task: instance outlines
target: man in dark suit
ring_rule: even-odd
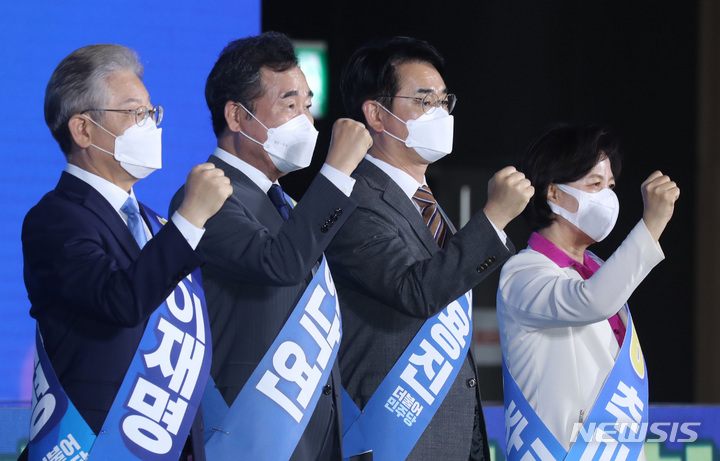
[[[195,250],[205,221],[217,211],[231,192],[229,181],[220,170],[209,164],[197,165],[187,177],[187,196],[176,214],[156,234],[145,206],[138,216],[133,184],[160,166],[160,135],[156,126],[162,119],[162,106],[151,106],[149,95],[142,82],[143,68],[133,50],[117,45],[92,45],[74,51],[59,64],[48,83],[45,98],[45,118],[68,163],[55,189],[47,194],[27,213],[22,232],[25,282],[31,304],[30,315],[36,319],[50,363],[69,398],[94,433],[99,433],[137,349],[149,318],[185,277],[201,265],[202,259]]]
[[[214,353],[211,375],[220,394],[232,413],[253,427],[242,429],[235,425],[219,427],[207,443],[208,455],[215,450],[213,443],[227,443],[234,447],[225,449],[255,459],[333,460],[341,457],[338,415],[340,383],[335,359],[326,368],[329,377],[305,389],[315,371],[324,368],[316,363],[316,353],[306,351],[288,360],[278,360],[274,347],[277,342],[295,345],[293,341],[283,342],[287,331],[299,326],[290,321],[313,276],[314,269],[328,244],[356,207],[349,196],[354,182],[349,176],[372,142],[363,124],[346,119],[336,121],[326,162],[298,204],[291,210],[291,201],[279,191],[278,179],[287,173],[308,166],[312,155],[316,135],[309,110],[312,94],[298,63],[292,44],[285,35],[270,32],[232,42],[223,50],[206,83],[206,98],[218,144],[208,161],[224,171],[231,180],[234,192],[215,217],[208,221],[206,235],[199,247],[209,259],[202,269],[210,316]],[[299,389],[318,399],[316,405],[309,404],[296,421],[307,425],[286,448],[279,446],[291,438],[285,430],[295,430],[295,421],[283,427],[279,418],[267,417],[265,409],[246,410],[252,404],[272,411],[276,404],[257,390],[259,385],[253,376],[276,373],[273,367],[298,368],[301,361],[308,374],[299,373],[287,392],[287,401],[295,401]],[[171,207],[176,206],[183,196],[182,189],[174,198]],[[271,362],[265,371],[264,358]]]
[[[374,144],[353,175],[357,181],[352,195],[359,207],[329,246],[327,256],[338,287],[345,332],[340,354],[342,380],[351,400],[366,413],[357,417],[360,423],[371,413],[369,402],[423,326],[432,322],[449,324],[452,304],[508,259],[514,249],[501,230],[523,210],[533,192],[529,182],[511,166],[499,171],[489,183],[489,202],[457,233],[428,190],[417,190],[426,184],[424,175],[428,166],[451,151],[453,131],[451,112],[456,102],[442,78],[443,60],[434,48],[421,40],[400,37],[368,44],[354,53],[344,71],[341,84],[346,112],[367,125]],[[451,367],[457,375],[446,374],[444,354],[436,342],[436,328],[447,331],[443,325],[435,325],[406,365],[412,376],[402,375],[381,398],[378,418],[387,412],[401,428],[375,423],[363,432],[364,441],[345,439],[346,456],[351,445],[414,460],[460,460],[489,458],[474,361],[471,352],[460,353]],[[435,414],[404,450],[396,451],[396,441],[409,439],[399,430],[410,427],[433,407]],[[468,347],[473,330],[466,311],[455,323],[455,344]],[[423,373],[428,379],[442,375],[442,379],[426,389],[417,383]],[[442,401],[439,385],[445,383],[445,397]],[[433,352],[432,361],[424,361]]]

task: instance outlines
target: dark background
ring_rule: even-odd
[[[590,249],[606,259],[642,216],[641,182],[656,168],[676,179],[682,192],[675,214],[660,241],[666,258],[636,291],[630,300],[650,375],[650,399],[655,402],[693,402],[694,380],[693,287],[694,275],[694,183],[696,164],[696,113],[698,0],[678,2],[545,0],[450,2],[415,1],[401,4],[390,2],[333,2],[322,6],[307,2],[301,6],[288,0],[267,0],[262,2],[262,29],[282,31],[294,39],[327,41],[328,45],[330,78],[329,116],[315,123],[320,133],[316,152],[327,152],[332,122],[343,115],[338,86],[342,65],[356,48],[370,39],[404,35],[425,39],[434,45],[446,59],[445,83],[456,95],[454,152],[428,169],[427,178],[438,199],[454,221],[458,222],[458,189],[465,184],[472,186],[472,210],[479,211],[485,203],[487,182],[495,171],[514,162],[529,142],[546,125],[555,121],[605,123],[619,136],[624,153],[623,170],[616,189],[622,206],[618,223],[610,237]],[[312,167],[282,180],[287,190],[299,197],[324,160],[317,154]],[[488,400],[501,400],[499,367],[481,369],[483,392]],[[475,305],[494,307],[498,270],[494,277],[475,289]],[[506,229],[518,250],[525,247],[529,232],[520,218]]]

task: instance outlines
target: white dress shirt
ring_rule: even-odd
[[[85,182],[92,187],[106,199],[116,211],[127,225],[127,215],[121,209],[125,202],[129,196],[135,198],[134,192],[131,188],[130,195],[125,191],[113,183],[101,177],[87,171],[75,165],[67,163],[65,169],[66,172]],[[196,249],[199,242],[204,233],[204,229],[197,228],[189,222],[176,211],[171,219],[192,248]],[[148,242],[153,237],[145,221],[141,219]]]
[[[665,257],[641,220],[611,257],[588,280],[583,280],[579,273],[571,267],[560,267],[543,254],[528,248],[513,256],[502,269],[497,298],[497,313],[503,356],[508,369],[531,406],[564,448],[569,450],[574,423],[584,422],[615,362],[619,349],[617,340],[607,319],[619,312],[635,289],[655,265]]]

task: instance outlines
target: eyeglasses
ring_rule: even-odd
[[[145,125],[146,120],[151,117],[154,121],[156,126],[159,126],[163,118],[163,108],[161,105],[157,105],[150,109],[144,106],[141,106],[136,109],[87,109],[80,113],[82,113],[94,111],[117,112],[125,113],[134,115],[136,124],[141,127]]]
[[[432,92],[422,97],[404,96],[396,95],[392,96],[388,95],[381,95],[377,97],[397,98],[410,99],[414,100],[421,105],[422,109],[425,114],[432,114],[437,107],[441,107],[449,113],[451,113],[456,105],[457,99],[454,94],[447,94],[442,100],[436,93]]]

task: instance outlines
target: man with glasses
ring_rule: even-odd
[[[171,219],[167,221],[136,200],[133,185],[161,166],[160,125],[163,109],[153,105],[142,81],[143,69],[135,52],[120,45],[92,45],[76,50],[61,61],[50,78],[45,95],[45,120],[67,161],[56,188],[45,195],[26,215],[22,231],[25,282],[31,304],[30,315],[37,320],[37,349],[33,391],[33,421],[28,449],[32,460],[74,455],[96,459],[179,459],[209,374],[210,350],[204,347],[207,316],[198,269],[203,259],[195,249],[203,234],[205,221],[215,214],[233,190],[222,171],[207,163],[193,167],[187,178],[185,199]],[[200,450],[193,459],[204,459]]]
[[[345,456],[353,456],[372,451],[376,459],[490,460],[474,362],[470,348],[472,333],[471,289],[509,258],[514,249],[502,231],[506,224],[520,213],[533,193],[531,183],[512,167],[502,169],[490,180],[488,203],[458,232],[442,211],[424,180],[427,167],[452,150],[454,95],[449,93],[442,76],[444,60],[430,44],[416,39],[401,37],[370,43],[355,52],[344,69],[341,85],[346,112],[367,126],[374,143],[352,176],[357,180],[353,195],[359,206],[328,248],[327,254],[341,301],[344,335],[340,351],[341,375],[346,392],[343,399]]]

